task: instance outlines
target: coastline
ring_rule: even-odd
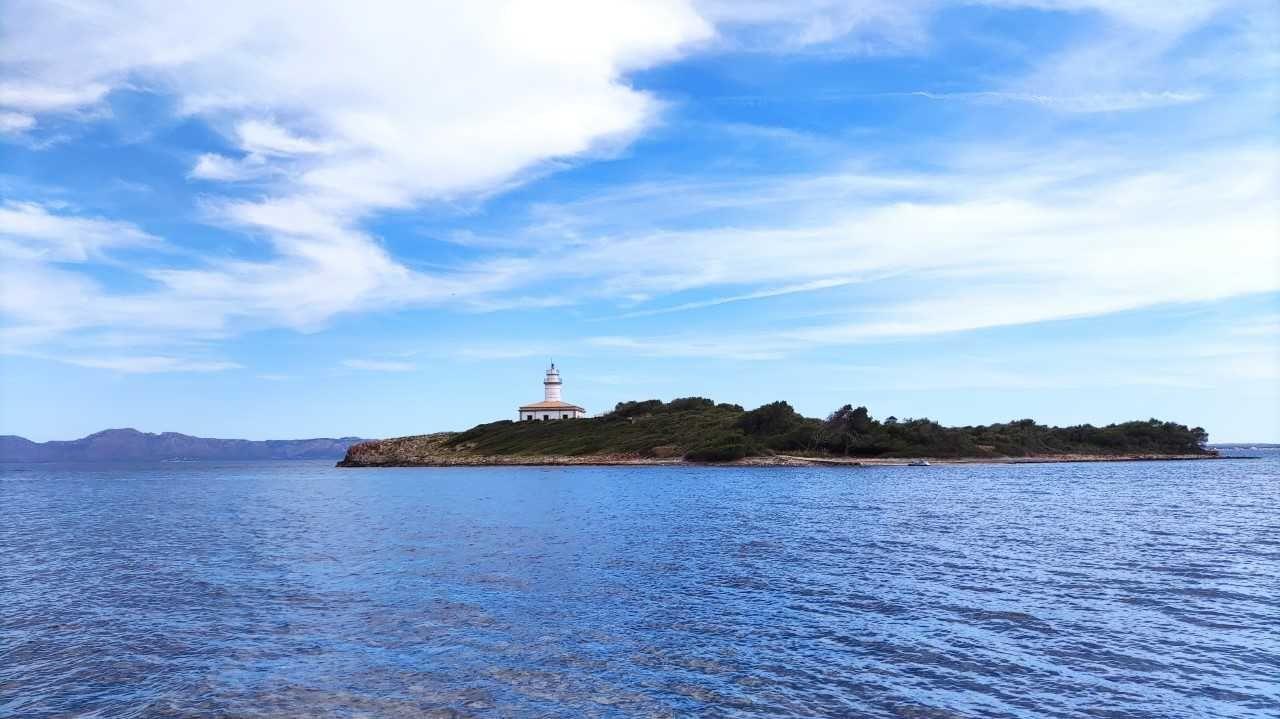
[[[378,467],[537,467],[595,466],[790,467],[840,466],[847,467],[903,466],[925,461],[930,465],[982,464],[1040,464],[1063,463],[1179,461],[1226,459],[1219,451],[1211,450],[1199,453],[1102,452],[1050,453],[1015,456],[993,453],[976,456],[930,456],[926,454],[894,457],[858,457],[816,454],[776,453],[709,462],[688,459],[684,451],[670,444],[653,447],[649,452],[621,451],[574,454],[530,451],[503,453],[487,452],[477,447],[475,442],[457,442],[458,432],[438,432],[430,434],[366,441],[351,446],[344,457],[336,466],[342,468]]]
[[[1181,461],[1232,459],[1246,459],[1250,457],[1227,457],[1215,453],[1200,455],[1162,455],[1142,454],[1120,455],[1048,455],[1021,457],[881,458],[810,457],[787,455],[749,457],[729,462],[706,463],[677,458],[644,457],[625,455],[597,455],[575,456],[465,455],[420,457],[411,459],[355,460],[345,458],[335,465],[342,468],[449,467],[483,467],[506,466],[520,467],[615,466],[765,467],[843,466],[848,467],[909,466],[912,461],[925,460],[932,465],[1050,464],[1061,463]]]

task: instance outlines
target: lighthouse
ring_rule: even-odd
[[[520,406],[518,410],[518,418],[522,421],[538,421],[560,419],[569,419],[585,417],[586,413],[585,408],[562,401],[562,378],[553,361],[546,371],[543,382],[544,388],[544,397],[543,401]]]
[[[553,361],[546,373],[544,380],[544,402],[557,402],[561,401],[561,391],[562,381],[560,375]]]

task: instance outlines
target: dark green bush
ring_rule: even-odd
[[[654,413],[662,408],[663,404],[661,400],[653,399],[642,401],[630,401],[617,403],[615,409],[607,416],[615,418],[625,418],[641,416]]]
[[[735,425],[749,436],[764,437],[784,434],[803,422],[804,418],[800,415],[785,401],[776,401],[744,413]]]
[[[740,434],[731,434],[727,433],[713,439],[705,445],[695,448],[684,455],[686,460],[701,462],[727,462],[741,459],[753,453],[750,445],[745,437]]]
[[[700,397],[675,398],[663,407],[663,410],[672,412],[679,411],[700,410],[714,407],[716,405],[712,400]]]
[[[449,445],[488,455],[586,455],[598,453],[652,454],[657,447],[669,456],[685,456],[694,461],[728,461],[769,451],[859,457],[905,456],[972,457],[1078,453],[1099,454],[1200,454],[1208,438],[1203,429],[1158,420],[1138,421],[1104,426],[1080,425],[1062,428],[1044,426],[1027,419],[983,426],[945,427],[933,420],[908,418],[877,422],[864,407],[845,405],[823,420],[804,418],[785,402],[774,402],[745,413],[738,405],[714,404],[706,398],[688,397],[664,403],[657,399],[619,403],[613,412],[601,418],[540,422],[504,420],[481,425],[449,438]]]

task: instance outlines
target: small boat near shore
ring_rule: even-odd
[[[927,460],[921,459],[917,459],[919,460],[914,460],[908,463],[908,466],[931,466]]]

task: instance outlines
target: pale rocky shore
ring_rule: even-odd
[[[707,466],[678,456],[660,457],[623,453],[580,455],[489,455],[472,452],[465,446],[457,447],[446,444],[455,433],[443,432],[433,434],[362,442],[350,447],[345,458],[338,463],[338,467],[442,467],[467,466]],[[1129,454],[1104,455],[1064,454],[1012,457],[932,458],[871,458],[815,457],[779,454],[746,458],[713,466],[787,467],[836,465],[843,466],[903,466],[919,459],[927,460],[931,464],[1014,464],[1088,462],[1118,462],[1223,459],[1218,453],[1187,455]]]
[[[740,461],[739,464],[753,464],[752,459],[763,459],[765,465],[794,463],[801,465],[835,464],[842,465],[893,466],[906,465],[920,458],[934,464],[1022,464],[1088,462],[1126,462],[1149,461],[1203,460],[1226,459],[1218,454],[1174,455],[1146,454],[1089,455],[1085,454],[1056,454],[1012,457],[935,458],[931,457],[909,458],[819,458],[776,455],[772,457],[750,458]]]
[[[632,465],[677,465],[687,463],[679,457],[643,457],[633,454],[598,454],[577,456],[557,455],[489,455],[476,453],[465,447],[450,446],[446,443],[455,434],[450,432],[363,442],[350,447],[344,459],[338,463],[338,467],[388,467],[505,466]]]

